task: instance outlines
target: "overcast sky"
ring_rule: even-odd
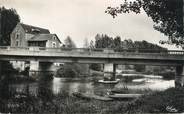
[[[9,8],[15,8],[20,16],[23,23],[31,25],[45,28],[49,29],[51,33],[56,33],[62,41],[68,36],[72,36],[71,37],[77,45],[79,47],[83,46],[84,40],[87,37],[89,41],[94,38],[97,33],[103,34],[107,34],[110,36],[121,36],[122,40],[126,39],[139,40],[145,40],[154,43],[159,44],[159,40],[167,39],[167,37],[157,31],[153,30],[153,23],[151,19],[146,16],[145,12],[142,11],[142,13],[138,15],[134,14],[123,14],[114,19],[109,15],[104,12],[108,6],[118,6],[122,0],[0,0],[0,5]],[[169,46],[169,49],[174,49],[173,46]]]

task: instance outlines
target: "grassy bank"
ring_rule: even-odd
[[[134,101],[129,103],[124,107],[127,107],[123,110],[126,112],[133,113],[137,112],[138,113],[146,112],[153,113],[158,113],[163,112],[161,113],[178,112],[184,112],[184,89],[182,88],[177,88],[179,89],[174,88],[170,88],[162,92],[156,92],[150,95],[144,96]]]
[[[62,114],[87,113],[107,114],[116,113],[155,113],[176,112],[184,112],[184,90],[182,89],[178,89],[172,88],[162,92],[155,92],[132,101],[120,101],[120,100],[105,102],[106,101],[90,100],[80,99],[76,97],[69,95],[65,92],[57,95],[49,94],[51,93],[47,90],[41,89],[39,92],[38,96],[32,96],[24,94],[13,94],[10,98],[6,99],[1,98],[0,101],[0,112],[12,112],[17,113],[15,112],[24,113],[28,112],[31,113],[64,113]]]

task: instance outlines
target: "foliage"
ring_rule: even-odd
[[[176,44],[174,45],[183,47],[184,41],[183,36],[184,38],[183,25],[183,0],[136,0],[128,2],[126,1],[128,0],[124,0],[124,2],[118,7],[108,7],[106,11],[106,12],[116,18],[117,14],[126,13],[135,12],[136,14],[141,12],[141,7],[146,12],[148,16],[152,18],[153,22],[155,23],[154,28],[162,33],[167,36],[168,36],[168,40],[166,41],[160,41],[160,43]]]
[[[41,72],[43,73],[39,73],[39,77],[38,80],[44,81],[48,81],[53,80],[54,73],[50,72]]]
[[[121,43],[121,37],[120,36],[116,36],[113,41],[114,43],[114,48],[117,49],[121,49],[121,48],[122,44],[121,46],[122,41]]]
[[[134,65],[134,67],[137,72],[141,72],[145,71],[145,65]]]
[[[82,74],[86,74],[84,73],[88,71],[88,66],[84,64],[74,63],[66,63],[59,69],[58,70],[56,76],[59,77],[76,77]],[[64,44],[64,48],[62,49],[66,49],[77,48],[76,44],[74,42],[70,36],[69,36],[65,39]],[[88,42],[87,37],[84,42],[85,44],[83,45],[87,47],[84,48],[90,47],[89,46]]]
[[[61,68],[57,70],[56,77],[74,77],[78,76],[78,72],[76,71],[78,71],[78,67],[76,67],[76,64],[69,63],[71,64],[68,63],[66,64],[64,64],[62,68],[61,66]]]
[[[90,49],[94,49],[95,48],[93,40],[91,40],[89,46]]]
[[[76,77],[78,76],[87,70],[86,66],[81,64],[75,63],[65,63],[61,68],[57,70],[57,72],[56,76],[59,77]],[[64,44],[64,48],[66,49],[77,48],[76,45],[70,36],[69,36],[65,39]],[[88,42],[86,38],[85,41],[85,46],[88,46]]]
[[[9,112],[14,113],[54,113],[58,114],[62,113],[66,114],[87,113],[95,114],[94,113],[102,114],[123,113],[156,113],[170,113],[175,110],[178,114],[179,113],[184,111],[184,90],[181,88],[175,89],[177,88],[172,88],[165,90],[167,91],[159,92],[151,92],[151,93],[131,101],[124,101],[118,100],[106,102],[102,101],[94,100],[83,100],[68,94],[67,92],[63,92],[59,94],[56,95],[50,94],[50,90],[44,89],[45,88],[40,88],[40,89],[37,96],[33,96],[28,94],[20,93],[15,93],[9,98],[11,99],[4,99],[0,98],[0,112],[7,113]],[[149,90],[145,90],[145,92],[149,92]]]
[[[140,50],[138,49],[142,50],[140,49],[156,50],[154,51],[159,50],[166,50],[168,49],[159,46],[155,44],[150,43],[144,40],[142,41],[133,41],[130,39],[126,39],[123,41],[121,41],[121,37],[118,36],[114,38],[110,37],[107,35],[103,35],[103,34],[101,35],[97,34],[95,38],[95,48],[110,48],[114,49],[118,51],[122,49],[136,49]]]
[[[109,35],[102,35],[104,34],[100,35],[98,33],[95,37],[95,47],[98,48],[114,48],[113,38],[108,36]]]
[[[65,63],[61,68],[57,70],[56,77],[73,77],[71,78],[75,77],[79,77],[81,75],[86,75],[87,72],[88,74],[88,65],[87,64],[83,64],[71,63]]]
[[[3,65],[2,69],[1,67],[2,73],[2,75],[5,75],[7,73],[11,73],[12,70],[13,73],[18,72],[17,70],[13,69],[13,68],[12,64],[6,61],[1,61],[1,65]]]
[[[101,71],[101,69],[102,69],[100,64],[94,64],[96,63],[92,64],[91,64],[89,68],[96,71]]]
[[[10,35],[14,28],[17,24],[19,21],[20,23],[20,18],[15,9],[7,9],[4,7],[0,7],[0,45],[7,46],[5,45],[10,45]]]
[[[184,92],[183,88],[170,88],[165,91],[161,92],[157,92],[147,96],[144,96],[137,100],[129,103],[125,106],[125,111],[129,112],[130,113],[149,113],[173,113],[174,109],[175,109],[176,112],[183,112],[184,110]]]
[[[76,48],[76,45],[70,36],[66,36],[68,37],[64,40],[64,47],[67,48]]]
[[[174,80],[175,78],[175,72],[170,72],[172,71],[168,72],[165,72],[158,74],[164,77],[162,78],[165,80]]]

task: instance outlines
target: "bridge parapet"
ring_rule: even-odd
[[[184,55],[184,51],[182,50],[159,50],[143,49],[111,49],[97,48],[93,49],[87,48],[53,48],[37,47],[14,47],[4,46],[0,46],[0,51],[3,50],[12,51],[10,50],[15,51],[34,51],[39,52],[37,51],[44,52],[76,52],[89,53],[93,54],[94,53],[99,53],[97,52],[107,54],[107,53],[114,54],[112,53],[117,54],[127,53],[140,54],[151,54],[168,55]]]

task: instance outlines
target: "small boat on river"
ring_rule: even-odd
[[[116,94],[111,94],[107,96],[114,99],[132,99],[137,98],[143,95],[141,94],[124,94],[114,93]]]
[[[89,100],[94,99],[104,101],[112,101],[113,99],[108,97],[91,94],[83,93],[78,92],[74,92],[72,95],[77,97],[80,98]]]
[[[121,79],[117,79],[113,81],[110,81],[100,80],[97,82],[101,83],[108,84],[117,84],[120,80]]]

